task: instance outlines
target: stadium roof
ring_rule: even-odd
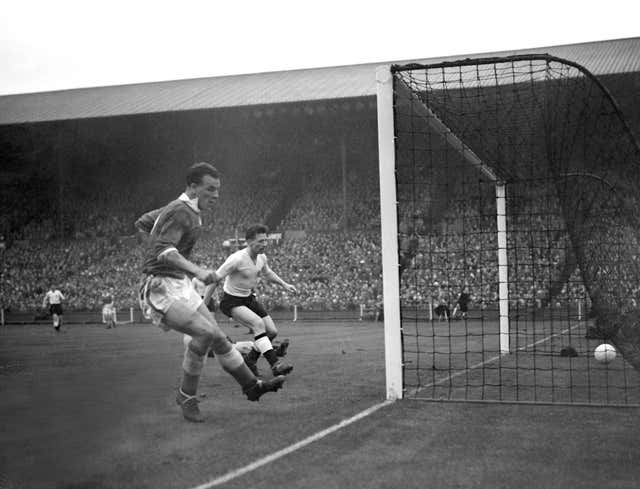
[[[634,72],[640,72],[640,37],[633,38],[499,52],[463,55],[426,59],[373,63],[357,65],[194,79],[115,86],[88,88],[14,95],[0,96],[0,125],[35,122],[202,109],[372,96],[376,91],[375,74],[376,67],[386,64],[403,64],[415,62],[425,64],[474,57],[505,56],[518,54],[545,53],[579,63],[595,75]]]

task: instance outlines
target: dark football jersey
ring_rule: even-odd
[[[200,214],[190,207],[187,202],[178,199],[170,203],[159,212],[150,232],[150,237],[143,267],[143,273],[152,275],[181,278],[187,275],[184,271],[158,259],[159,254],[173,247],[184,257],[188,259],[200,235],[202,224]]]
[[[144,214],[136,221],[134,226],[138,230],[147,234],[150,234],[153,228],[155,222],[164,208],[165,207],[160,207],[162,208],[155,209]]]

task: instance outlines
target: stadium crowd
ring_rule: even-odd
[[[273,270],[298,288],[299,292],[294,298],[277,287],[261,285],[257,292],[267,308],[273,310],[293,308],[293,304],[305,310],[352,310],[364,305],[371,309],[382,301],[382,284],[378,186],[376,169],[360,169],[349,174],[343,182],[337,169],[329,167],[312,170],[303,180],[303,188],[295,191],[292,186],[301,184],[298,179],[274,179],[253,183],[231,178],[226,183],[215,216],[205,216],[204,236],[194,251],[194,260],[216,269],[232,250],[224,242],[244,235],[244,226],[276,217],[279,223],[276,229],[284,237],[266,251]],[[36,309],[48,287],[54,285],[64,292],[68,310],[99,310],[104,292],[112,293],[119,308],[135,307],[144,243],[134,235],[133,223],[140,214],[176,196],[176,188],[158,186],[158,195],[153,202],[139,196],[147,194],[106,191],[92,199],[65,199],[65,218],[58,219],[46,214],[31,216],[21,228],[5,228],[6,245],[1,252],[0,284],[2,291],[2,307],[11,311],[28,311]],[[402,273],[401,296],[403,304],[425,308],[446,298],[451,307],[463,289],[471,295],[472,307],[493,307],[498,301],[497,248],[495,211],[491,209],[472,209],[458,201],[450,201],[440,219],[407,212],[401,213],[400,240],[413,233],[417,242]],[[510,297],[516,306],[541,307],[586,298],[578,269],[564,267],[569,247],[561,221],[535,208],[535,201],[528,201],[532,208],[519,207],[519,212],[509,218],[508,226],[514,241],[509,247],[510,278]],[[285,206],[279,209],[284,197],[289,196]]]

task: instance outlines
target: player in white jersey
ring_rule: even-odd
[[[231,254],[216,271],[216,283],[224,278],[223,295],[220,301],[220,310],[229,317],[249,328],[254,336],[254,348],[245,356],[245,363],[257,374],[256,363],[261,354],[267,359],[274,375],[286,375],[292,371],[293,366],[283,360],[278,360],[278,355],[272,343],[278,332],[273,320],[262,305],[258,301],[254,293],[259,276],[271,282],[278,284],[290,292],[297,292],[296,287],[280,278],[269,266],[267,258],[264,252],[268,242],[267,236],[268,228],[263,225],[256,225],[249,228],[246,233],[246,247]],[[205,301],[210,297],[216,284],[207,287]]]
[[[109,295],[103,298],[102,317],[102,321],[105,325],[106,329],[116,328],[117,320],[117,313],[114,299],[113,295]]]
[[[63,316],[62,301],[66,299],[59,289],[52,287],[45,295],[42,307],[45,308],[49,305],[49,311],[52,317],[53,326],[56,331],[60,331],[62,323],[62,314]]]

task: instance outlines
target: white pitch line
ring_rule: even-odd
[[[217,478],[211,480],[203,484],[196,486],[190,489],[207,489],[218,486],[244,475],[287,455],[325,437],[330,434],[343,428],[395,402],[394,400],[386,400],[363,411],[330,427],[276,452],[253,462],[245,466],[231,471]],[[498,355],[474,365],[464,370],[448,376],[438,381],[415,390],[414,395],[420,390],[431,386],[436,385],[456,377],[468,371],[499,359],[503,355]],[[564,334],[580,325],[576,325],[520,348],[517,350],[523,350],[544,342],[552,338]]]
[[[493,362],[504,356],[508,355],[509,353],[500,354],[483,361],[443,378],[439,380],[412,390],[408,395],[414,396],[419,392],[424,389],[438,385],[457,377],[482,366]],[[552,334],[535,342],[528,344],[517,349],[517,351],[522,351],[547,341],[554,337],[562,335],[580,326],[580,323],[556,333]]]
[[[326,436],[347,426],[393,403],[393,400],[387,400],[372,406],[351,417],[340,422],[328,428],[314,434],[298,442],[240,468],[231,471],[221,476],[203,484],[194,487],[191,489],[207,489],[218,486],[244,475],[274,461],[325,437]]]

